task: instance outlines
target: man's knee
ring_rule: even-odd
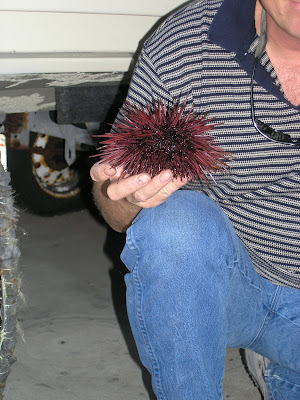
[[[225,229],[226,221],[226,216],[218,205],[205,195],[194,191],[180,190],[169,197],[166,202],[154,208],[142,210],[135,223],[139,223],[147,233],[147,237],[151,233],[155,239],[160,239],[160,235],[165,239],[169,237],[175,240],[192,240],[195,235],[215,235]]]
[[[150,209],[142,210],[133,225],[131,235],[137,247],[150,257],[159,257],[164,255],[178,259],[203,256],[204,257],[214,257],[217,250],[225,247],[229,240],[228,236],[228,223],[227,218],[218,205],[206,196],[200,193],[190,191],[182,190],[175,193],[164,203],[157,207]]]

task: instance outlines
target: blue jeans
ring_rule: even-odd
[[[155,208],[142,210],[128,230],[126,244],[121,257],[130,272],[126,275],[128,315],[141,360],[151,374],[153,390],[159,400],[218,400],[223,398],[223,388],[224,364],[226,347],[249,348],[272,360],[266,372],[266,378],[270,399],[300,400],[300,291],[275,285],[257,274],[249,257],[226,215],[217,204],[204,195],[191,191],[181,190],[172,195],[165,203]]]

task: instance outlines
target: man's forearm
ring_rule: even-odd
[[[141,207],[131,203],[124,199],[120,200],[114,201],[109,198],[107,194],[107,188],[110,182],[109,180],[105,181],[99,182],[94,182],[93,191],[94,201],[101,214],[105,220],[111,228],[118,232],[124,232],[131,224],[134,219],[140,211]]]

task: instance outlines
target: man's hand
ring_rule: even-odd
[[[119,180],[123,170],[120,168],[116,169],[111,167],[107,164],[96,163],[91,170],[91,176],[94,181],[101,181],[109,179],[111,182],[107,188],[107,194],[110,199],[115,201],[125,199],[129,202],[144,208],[152,208],[164,202],[169,196],[187,183],[187,180],[183,180],[179,178],[173,179],[172,171],[168,170],[163,171],[158,175],[151,179],[149,174],[145,173],[138,175],[123,178]]]
[[[115,222],[118,217],[115,213],[119,213],[120,224],[127,227],[142,208],[152,208],[164,202],[169,196],[187,183],[187,179],[173,178],[172,172],[168,170],[163,171],[152,179],[149,174],[145,173],[120,179],[123,171],[122,168],[113,168],[108,164],[95,163],[91,170],[91,178],[95,181],[94,188],[94,196],[97,204],[107,222],[115,229],[120,231],[119,224],[117,229]],[[113,222],[111,217],[113,214]],[[105,188],[105,193],[102,192]]]

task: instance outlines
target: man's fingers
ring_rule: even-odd
[[[146,174],[140,174],[140,175],[128,177],[111,183],[107,189],[107,193],[108,197],[112,200],[118,200],[123,199],[135,192],[139,190],[143,186],[148,184],[151,180],[150,175]]]
[[[140,206],[144,208],[149,208],[154,207],[162,203],[173,193],[182,187],[186,184],[188,180],[179,178],[174,179],[172,175],[171,171],[164,171],[159,175],[154,177],[150,182],[128,196],[127,195],[127,200]]]
[[[173,176],[171,171],[167,170],[152,178],[150,182],[132,194],[131,198],[130,196],[131,201],[136,203],[143,202],[147,202],[147,201],[155,196],[172,180]]]
[[[149,208],[154,207],[164,202],[171,194],[175,192],[186,184],[189,180],[180,178],[172,179],[172,178],[164,184],[162,185],[161,181],[159,181],[159,176],[152,179],[151,184],[151,188],[149,184],[139,190],[132,195],[131,201],[145,208]]]
[[[145,202],[154,196],[165,186],[172,180],[172,171],[163,171],[163,172],[151,179],[150,175],[145,173],[138,175],[122,179],[118,181],[111,183],[107,189],[107,194],[111,200],[119,200],[123,198],[127,198],[130,202],[135,203]]]
[[[149,174],[145,173],[119,179],[122,174],[123,170],[122,168],[113,168],[108,164],[96,163],[91,169],[90,173],[93,180],[97,182],[109,180],[111,181],[107,188],[107,194],[110,199],[117,201],[125,198],[130,202],[147,208],[155,206],[163,202],[174,192],[184,185],[186,181],[179,178],[174,179],[171,171],[169,170],[163,171],[158,175],[152,178]]]
[[[97,182],[102,181],[104,181],[113,177],[116,175],[117,171],[116,169],[111,167],[109,164],[95,163],[92,167],[90,171],[90,175],[93,181]]]

